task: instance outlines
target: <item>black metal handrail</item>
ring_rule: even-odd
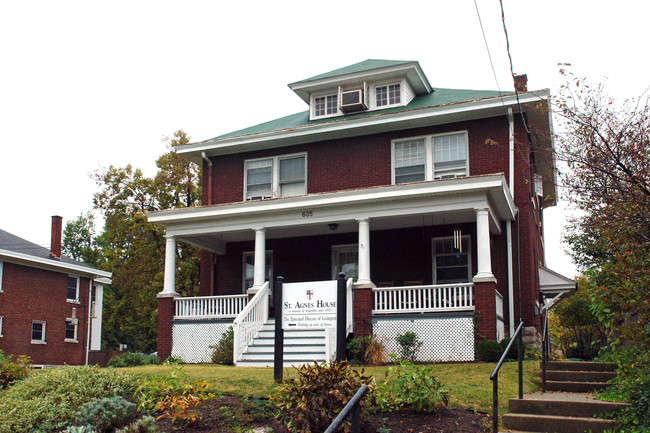
[[[351,433],[360,433],[360,403],[364,395],[368,392],[369,388],[368,385],[362,385],[360,389],[355,394],[329,426],[324,433],[333,433],[337,431],[347,416],[351,413]]]
[[[505,350],[494,369],[490,377],[493,382],[493,433],[498,433],[498,373],[508,354],[516,338],[518,346],[518,362],[519,384],[519,399],[523,399],[523,336],[522,332],[523,326],[523,321],[521,321]]]

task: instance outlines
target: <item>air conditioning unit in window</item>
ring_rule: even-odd
[[[341,95],[340,100],[341,101],[340,110],[347,114],[348,113],[356,112],[365,110],[368,107],[364,104],[364,100],[363,98],[364,94],[363,89],[357,89],[355,90],[345,91],[341,91]]]

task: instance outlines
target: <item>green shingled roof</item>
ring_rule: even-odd
[[[483,90],[451,89],[435,88],[432,93],[417,96],[406,106],[387,109],[363,112],[350,115],[333,117],[309,121],[309,111],[305,111],[225,134],[205,141],[208,141],[250,135],[295,128],[311,125],[333,122],[338,122],[367,117],[375,116],[379,114],[383,115],[458,103],[513,94],[515,92],[503,92]]]
[[[290,86],[301,83],[305,83],[322,79],[329,78],[360,72],[400,65],[412,63],[418,63],[414,61],[399,61],[391,60],[370,59],[338,69],[290,84],[288,85]]]

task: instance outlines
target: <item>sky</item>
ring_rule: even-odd
[[[155,159],[167,150],[163,138],[182,128],[195,142],[308,109],[286,84],[368,59],[418,60],[433,87],[513,90],[499,0],[415,1],[242,1],[236,2],[214,1],[18,1],[0,0],[0,228],[40,245],[50,246],[50,215],[62,215],[64,223],[92,209],[92,199],[97,187],[90,174],[105,167],[131,164],[150,176],[155,173]],[[573,72],[596,83],[606,79],[608,92],[619,100],[641,94],[649,85],[650,60],[645,52],[650,2],[620,0],[616,2],[556,0],[534,1],[502,0],[514,72],[528,74],[529,90],[548,88],[555,94],[562,83],[557,63],[571,63]],[[572,212],[563,203],[544,212],[547,266],[570,277],[577,273],[560,242],[566,216]],[[485,34],[481,31],[477,7]]]

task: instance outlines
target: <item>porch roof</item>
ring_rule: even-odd
[[[254,228],[266,228],[268,239],[277,238],[319,235],[332,233],[329,224],[336,224],[337,233],[354,232],[358,230],[357,219],[370,218],[372,230],[448,224],[456,224],[476,221],[476,209],[488,209],[490,216],[490,230],[494,233],[501,233],[501,221],[513,220],[516,212],[514,203],[503,174],[429,181],[283,198],[243,202],[155,212],[147,214],[149,221],[165,228],[168,235],[208,250],[222,254],[227,242],[253,240]]]

